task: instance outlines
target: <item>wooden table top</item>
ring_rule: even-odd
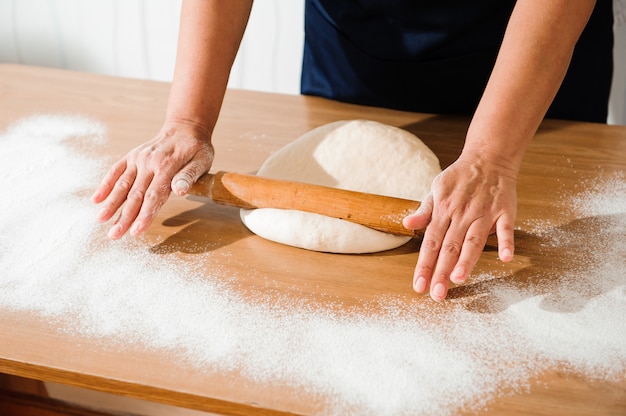
[[[242,262],[224,262],[223,269],[241,276],[238,287],[244,295],[260,290],[333,309],[357,308],[384,295],[396,299],[427,303],[432,300],[413,294],[410,283],[420,241],[414,241],[389,252],[358,256],[317,253],[271,243],[251,234],[238,220],[238,211],[191,198],[171,197],[143,240],[158,253],[176,252],[183,260],[211,250],[246,259],[246,268],[256,273],[241,273]],[[208,374],[166,358],[159,352],[102,350],[88,340],[60,334],[35,315],[0,310],[0,372],[47,381],[52,381],[223,414],[309,414],[319,409],[316,400],[292,386],[275,386],[238,379],[237,374]],[[213,169],[253,173],[272,152],[316,126],[343,119],[370,119],[401,127],[417,134],[439,157],[444,168],[459,154],[469,119],[464,117],[421,114],[344,104],[313,97],[291,96],[229,89],[215,134],[216,158]],[[516,260],[507,266],[498,262],[494,247],[486,249],[476,269],[477,273],[496,269],[510,275],[531,262],[536,269],[560,267],[542,256],[537,256],[536,240],[524,233],[526,224],[540,217],[555,226],[576,222],[575,212],[562,209],[562,197],[579,191],[583,180],[609,178],[626,169],[626,127],[577,122],[545,120],[524,161],[518,187],[518,228]],[[57,70],[0,64],[0,130],[20,118],[37,113],[79,113],[106,123],[111,144],[105,157],[114,159],[156,134],[164,117],[169,84]],[[555,369],[546,372],[524,392],[490,401],[486,414],[626,414],[626,377],[621,383],[593,381]],[[220,244],[207,243],[206,233],[220,233]],[[463,287],[451,289],[451,297],[463,298]],[[445,302],[438,307],[444,315],[447,307]]]

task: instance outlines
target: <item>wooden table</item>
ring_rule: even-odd
[[[205,374],[164,359],[159,353],[103,351],[84,339],[78,341],[49,328],[36,316],[0,310],[0,372],[45,381],[52,381],[223,414],[306,414],[316,410],[316,402],[290,386],[270,386],[241,381],[234,374]],[[410,286],[419,240],[387,253],[360,256],[344,256],[305,251],[269,242],[250,234],[238,221],[238,211],[191,198],[170,198],[144,240],[163,253],[175,251],[183,258],[209,251],[227,250],[247,261],[246,267],[255,270],[256,276],[239,273],[242,293],[273,290],[283,295],[330,308],[358,308],[382,293],[399,299],[416,297]],[[222,114],[214,135],[217,155],[213,169],[253,173],[271,152],[316,126],[337,120],[363,118],[399,126],[417,134],[438,155],[444,168],[459,154],[468,118],[420,114],[343,104],[313,97],[291,96],[232,90],[227,93]],[[108,128],[111,145],[107,157],[119,157],[135,145],[149,139],[157,132],[163,119],[169,84],[39,68],[0,65],[0,129],[19,118],[37,113],[66,112],[84,114],[105,122]],[[607,177],[626,168],[626,127],[547,120],[542,126],[524,161],[519,183],[518,225],[523,232],[524,224],[538,217],[548,219],[556,226],[576,219],[556,203],[557,195],[576,190],[580,180]],[[488,405],[488,414],[626,414],[626,379],[621,383],[593,383],[554,369],[533,384],[529,392],[496,399]],[[516,241],[519,260],[506,267],[513,274],[536,250],[531,239],[519,235]],[[493,249],[486,249],[477,267],[478,272],[502,267]],[[225,271],[241,272],[241,262],[224,263]],[[533,259],[533,267],[554,267],[546,259]],[[218,246],[207,241],[205,234],[221,235]],[[451,289],[451,296],[462,296],[464,288]],[[426,296],[420,302],[432,302]]]

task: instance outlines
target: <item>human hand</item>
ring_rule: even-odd
[[[178,121],[167,121],[154,139],[134,149],[112,166],[91,198],[94,203],[102,203],[102,207],[97,216],[98,222],[107,222],[119,209],[119,215],[108,232],[108,238],[119,239],[130,229],[130,235],[137,236],[149,227],[161,207],[166,201],[171,191],[184,196],[192,184],[211,167],[214,155],[210,132],[205,128],[193,123]]]
[[[430,284],[430,295],[434,300],[441,301],[446,297],[450,281],[457,284],[464,282],[479,259],[489,234],[495,232],[498,240],[498,252],[500,260],[506,262],[512,260],[514,249],[514,225],[516,213],[516,190],[517,170],[496,163],[486,162],[478,158],[466,158],[462,156],[434,179],[430,193],[416,212],[404,219],[403,224],[408,229],[425,229],[424,235],[414,275],[413,286],[416,292],[424,294]]]

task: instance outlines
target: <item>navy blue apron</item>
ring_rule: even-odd
[[[473,114],[489,77],[515,0],[440,0],[436,1],[402,0],[307,0],[305,7],[305,38],[301,90],[303,94],[320,96],[345,102],[421,112]],[[605,122],[612,70],[612,0],[598,0],[594,13],[579,41],[568,74],[549,112],[548,117]]]

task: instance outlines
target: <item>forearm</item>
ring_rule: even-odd
[[[211,137],[221,106],[231,68],[249,16],[252,0],[184,0],[182,8],[179,41],[174,79],[171,87],[166,119],[162,129],[153,139],[134,149],[112,166],[92,196],[92,201],[103,205],[97,217],[100,222],[108,221],[118,212],[117,218],[108,233],[110,239],[120,239],[128,230],[136,237],[148,228],[172,191],[180,195],[185,195],[191,185],[212,166],[214,154]]]
[[[204,129],[211,133],[217,120],[231,69],[245,29],[252,5],[252,0],[183,0],[175,72],[167,109],[166,121],[186,122]]]
[[[524,153],[549,107],[567,71],[574,47],[593,10],[595,0],[518,0],[510,19],[495,66],[485,91],[469,128],[462,156],[472,160],[478,158],[512,167],[516,173],[519,169]]]

